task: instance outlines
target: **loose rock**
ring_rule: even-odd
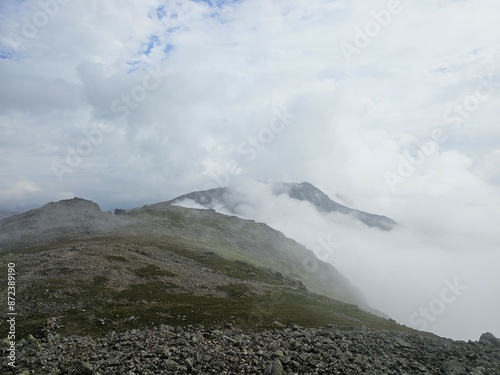
[[[302,328],[297,326],[261,331],[222,326],[217,329],[207,329],[202,326],[175,327],[161,326],[122,332],[112,332],[99,338],[77,336],[63,337],[52,335],[51,341],[40,337],[23,341],[16,354],[17,361],[15,370],[9,367],[4,357],[0,370],[1,374],[9,375],[28,374],[74,375],[149,374],[153,375],[190,374],[259,374],[274,375],[345,374],[386,375],[390,374],[447,375],[471,374],[476,375],[500,375],[500,351],[491,343],[454,341],[429,335],[372,330],[367,328],[342,329],[332,326],[321,328]]]

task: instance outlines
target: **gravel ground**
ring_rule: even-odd
[[[40,337],[20,340],[17,349],[17,368],[13,372],[4,360],[1,374],[72,374],[76,375],[133,374],[289,374],[353,374],[376,375],[431,374],[460,375],[464,374],[485,375],[500,375],[500,349],[485,340],[481,342],[467,342],[384,331],[374,331],[364,328],[342,330],[332,326],[316,329],[307,329],[296,326],[262,331],[249,331],[230,326],[207,330],[201,326],[176,327],[162,326],[120,333],[112,332],[105,337],[97,338],[73,336],[61,338],[57,333],[58,319],[49,319]]]

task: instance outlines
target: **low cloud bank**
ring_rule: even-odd
[[[480,334],[489,331],[500,333],[498,314],[500,307],[498,296],[500,254],[495,247],[496,237],[494,226],[499,222],[500,213],[485,206],[472,209],[465,204],[459,205],[444,201],[434,201],[432,210],[407,210],[398,217],[399,226],[390,232],[368,227],[354,218],[337,213],[324,214],[317,211],[311,204],[294,200],[285,195],[277,196],[273,195],[268,185],[257,182],[245,182],[224,198],[237,206],[238,216],[266,223],[313,250],[319,258],[332,264],[362,290],[371,306],[385,312],[400,323],[455,339],[478,339]],[[181,202],[183,206],[202,208],[195,203]],[[215,206],[216,211],[229,214],[223,206]],[[468,214],[460,215],[461,211]]]

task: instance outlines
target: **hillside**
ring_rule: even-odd
[[[368,326],[376,328],[407,330],[389,320],[375,316],[361,309],[370,310],[360,292],[332,266],[317,259],[311,251],[264,224],[219,214],[212,210],[198,210],[179,207],[143,208],[127,212],[117,209],[117,215],[102,212],[96,203],[78,198],[56,202],[0,221],[0,259],[6,263],[15,263],[19,273],[17,281],[19,298],[16,306],[21,314],[17,330],[24,336],[38,331],[47,319],[56,316],[62,318],[63,334],[73,333],[99,335],[112,330],[121,330],[153,324],[197,324],[214,325],[232,322],[244,327],[252,326],[269,327],[275,324],[300,324],[306,326],[318,326],[331,323],[341,326]]]
[[[128,214],[116,215],[102,212],[97,204],[78,198],[54,203],[50,203],[40,208],[0,221],[0,251],[37,245],[60,244],[68,241],[93,239],[97,238],[116,239],[127,238],[127,241],[169,246],[173,244],[184,243],[193,248],[201,247],[229,260],[246,262],[258,267],[270,268],[302,283],[310,290],[348,303],[353,303],[368,309],[363,295],[341,274],[332,266],[317,259],[313,252],[264,224],[219,214],[212,210],[198,210],[179,207],[150,207],[134,210]]]
[[[360,313],[372,317],[355,306],[371,311],[362,294],[334,267],[317,259],[311,251],[264,224],[219,214],[212,210],[198,210],[179,207],[141,208],[128,213],[117,209],[117,215],[102,212],[96,203],[78,198],[56,202],[0,221],[0,246],[3,258],[16,263],[24,272],[26,289],[21,291],[28,299],[24,310],[32,313],[23,323],[32,328],[43,319],[55,315],[67,315],[67,319],[80,323],[88,314],[89,306],[99,306],[102,314],[123,304],[122,298],[131,293],[129,302],[135,307],[136,297],[153,293],[152,301],[167,299],[171,304],[173,294],[178,295],[180,305],[193,298],[189,305],[205,305],[215,301],[216,310],[224,300],[217,300],[233,293],[246,297],[237,306],[243,310],[232,314],[241,318],[241,311],[247,312],[260,300],[265,304],[271,303],[279,289],[279,295],[292,293],[291,300],[298,298],[299,306],[314,306],[313,301],[321,301],[318,312],[302,313],[290,304],[284,311],[290,312],[290,321],[327,322],[335,317],[323,311],[326,304],[334,303],[353,312],[356,322]],[[195,322],[225,321],[227,315],[203,318],[196,314]],[[272,314],[264,320],[268,323],[276,316]],[[82,324],[82,330],[88,330],[89,326]]]

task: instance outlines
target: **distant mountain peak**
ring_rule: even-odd
[[[57,202],[51,202],[41,207],[42,210],[61,209],[75,210],[76,211],[81,210],[97,212],[102,212],[98,204],[90,200],[85,199],[76,197],[69,199],[61,200]]]
[[[392,230],[397,224],[395,221],[385,216],[373,214],[350,208],[334,201],[329,196],[309,182],[294,183],[258,181],[261,183],[269,186],[272,193],[277,196],[286,195],[295,200],[308,202],[314,206],[319,212],[323,213],[338,212],[342,214],[351,216],[369,226],[385,230]],[[233,193],[238,192],[239,187],[224,187],[201,191],[194,192],[180,196],[163,204],[174,205],[186,200],[190,200],[206,208],[213,208],[220,206],[229,212],[234,214],[238,214],[238,205],[245,203],[245,196],[238,199],[234,199],[234,193],[229,200],[228,197]]]
[[[291,198],[302,201],[307,201],[313,204],[318,210],[323,212],[338,211],[342,212],[343,206],[332,200],[322,191],[310,183],[309,182],[295,183],[282,183],[274,183],[273,186],[274,191],[279,194],[287,193]]]
[[[64,238],[76,237],[82,234],[87,235],[98,233],[105,234],[109,226],[109,222],[112,216],[101,211],[99,205],[92,201],[76,197],[74,198],[48,203],[41,207],[0,220],[0,243],[11,246],[18,246],[22,247],[35,244],[42,240],[49,242],[55,241]],[[17,235],[22,232],[25,235]]]

